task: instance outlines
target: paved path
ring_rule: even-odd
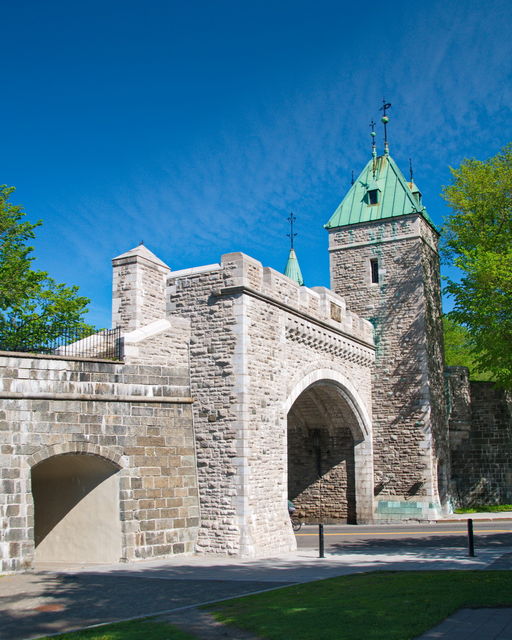
[[[386,570],[479,569],[512,569],[512,545],[480,549],[476,557],[469,558],[465,547],[401,549],[398,540],[395,548],[355,550],[345,553],[341,550],[320,560],[314,549],[304,549],[276,558],[243,561],[227,558],[178,556],[164,560],[139,562],[122,565],[41,567],[35,572],[5,576],[0,579],[0,639],[5,640],[24,640],[110,621],[158,614],[183,625],[205,640],[216,638],[253,639],[250,635],[224,629],[194,609],[196,605],[283,586],[291,583],[304,582],[363,571]],[[493,625],[481,621],[490,610],[469,610],[465,613],[460,612],[423,636],[421,640],[437,638],[456,640],[475,638],[486,640],[511,640],[512,610],[502,609]],[[469,625],[477,635],[471,636],[468,631]]]
[[[0,639],[5,640],[22,640],[117,620],[158,614],[212,600],[226,599],[275,587],[281,584],[247,580],[174,579],[170,576],[165,577],[123,574],[97,573],[50,573],[39,572],[5,577],[0,580]]]
[[[481,609],[461,609],[434,628],[420,636],[415,640],[512,640],[512,608],[483,608]]]

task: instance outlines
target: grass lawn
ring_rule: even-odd
[[[481,512],[485,513],[487,512],[491,513],[496,512],[505,512],[512,511],[512,505],[482,505],[469,508],[458,508],[453,511],[458,514],[463,514],[468,513],[468,514]]]
[[[150,619],[145,619],[126,622],[115,623],[91,629],[64,634],[48,638],[48,640],[155,640],[195,640],[195,636],[184,633],[167,623],[155,622]]]
[[[207,607],[218,619],[272,640],[405,640],[409,640],[428,630],[461,607],[500,606],[512,606],[512,572],[508,571],[460,571],[378,572],[346,576],[299,585],[261,594],[228,601]]]
[[[270,640],[377,640],[410,640],[431,628],[461,607],[512,606],[512,571],[458,571],[377,572],[345,576],[288,587],[252,596],[248,596],[204,607],[220,620]],[[56,636],[61,640],[189,640],[194,638],[167,624],[146,619],[108,625],[84,631]]]

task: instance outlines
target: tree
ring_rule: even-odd
[[[19,206],[14,205],[8,200],[15,189],[4,185],[0,187],[0,349],[15,351],[42,351],[49,350],[51,344],[69,335],[82,337],[94,331],[93,327],[84,322],[83,317],[87,310],[89,299],[78,295],[78,287],[57,283],[45,272],[32,269],[33,256],[31,255],[33,248],[25,243],[35,237],[35,230],[42,222],[32,223],[26,220],[24,210]]]
[[[449,315],[443,315],[443,324],[445,360],[446,366],[463,366],[468,368],[470,380],[479,381],[487,381],[492,380],[492,376],[489,372],[478,370],[475,361],[475,357],[472,352],[474,347],[470,333],[466,327],[458,323]]]
[[[454,309],[448,314],[454,321],[466,327],[470,335],[471,352],[474,357],[477,370],[491,372],[493,379],[504,387],[512,390],[512,143],[486,162],[467,158],[458,169],[451,169],[454,183],[444,188],[443,195],[453,212],[444,225],[444,253],[462,273],[460,281],[449,279],[446,290],[454,299]]]

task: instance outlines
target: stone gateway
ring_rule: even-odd
[[[35,562],[113,562],[196,552],[252,557],[294,550],[295,544],[286,501],[291,498],[305,521],[364,523],[436,518],[450,507],[450,453],[448,407],[443,366],[437,233],[423,205],[418,187],[407,182],[387,151],[382,157],[374,154],[328,223],[331,289],[304,286],[294,251],[285,276],[240,253],[223,254],[219,263],[174,272],[143,244],[113,259],[113,326],[119,330],[119,357],[109,360],[88,338],[50,354],[0,352],[0,452],[2,471],[0,498],[0,554],[3,571],[21,570]],[[454,440],[462,457],[464,436]]]

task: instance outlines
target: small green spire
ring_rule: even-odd
[[[287,219],[290,224],[290,233],[286,235],[290,238],[290,251],[287,263],[284,271],[285,275],[293,280],[302,286],[304,282],[298,260],[294,248],[294,238],[298,233],[294,233],[293,226],[296,218],[292,212]]]
[[[301,271],[297,257],[293,248],[291,248],[288,259],[285,269],[284,274],[288,277],[296,282],[302,286],[304,283],[303,277]]]
[[[377,156],[376,146],[375,139],[376,134],[375,129],[375,123],[373,119],[370,123],[372,144],[372,148],[373,168],[373,177],[375,180],[375,175],[376,167],[375,163]]]
[[[387,125],[389,121],[389,117],[387,115],[387,111],[392,105],[383,98],[383,106],[379,109],[383,111],[383,116],[381,117],[381,121],[384,126],[384,151],[385,155],[389,155],[389,148],[387,136]]]

